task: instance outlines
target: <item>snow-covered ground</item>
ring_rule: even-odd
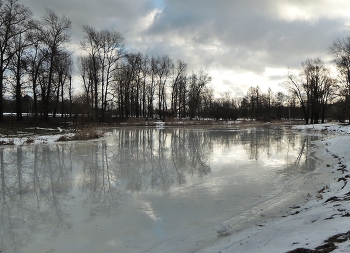
[[[290,210],[290,215],[238,232],[232,231],[217,244],[205,249],[199,252],[206,253],[219,252],[223,253],[234,252],[265,252],[272,253],[293,251],[301,248],[314,250],[318,247],[336,248],[332,251],[325,252],[350,252],[350,230],[350,184],[348,184],[350,163],[350,127],[336,124],[318,124],[320,125],[297,126],[292,129],[303,131],[308,134],[313,131],[325,133],[324,140],[316,142],[316,156],[322,159],[324,162],[320,171],[331,170],[334,174],[333,182],[322,189],[319,189],[319,193],[306,203]],[[336,235],[337,239],[336,243],[330,242],[327,244],[326,240]]]
[[[56,142],[63,136],[70,138],[76,135],[72,132],[67,132],[63,130],[59,127],[55,128],[40,128],[36,127],[36,130],[43,130],[43,132],[51,132],[48,134],[39,135],[28,132],[19,132],[11,136],[0,135],[0,144],[3,145],[14,145],[18,146],[34,144],[51,144]]]
[[[62,135],[42,135],[42,136],[22,137],[14,137],[16,138],[8,137],[4,137],[0,138],[0,143],[2,143],[2,145],[18,145],[37,144],[48,144],[56,142]]]

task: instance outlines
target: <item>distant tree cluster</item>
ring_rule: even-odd
[[[79,72],[83,81],[84,92],[80,98],[84,109],[83,113],[95,121],[100,118],[103,122],[105,117],[111,114],[120,117],[141,117],[152,118],[156,115],[162,119],[166,116],[179,117],[195,116],[204,105],[206,94],[211,92],[208,88],[211,78],[202,71],[187,75],[187,64],[180,60],[175,62],[167,56],[149,57],[140,53],[129,53],[124,51],[123,38],[120,33],[106,30],[98,31],[91,27],[84,26],[85,39],[80,43],[85,54],[79,58]]]
[[[323,62],[319,59],[308,59],[302,64],[303,70],[298,77],[291,74],[288,75],[289,81],[289,89],[292,95],[297,98],[297,102],[301,106],[306,125],[310,123],[314,124],[320,122],[325,123],[326,110],[333,104],[331,103],[335,101],[337,88],[338,88],[337,80],[330,77],[330,71],[325,67]]]
[[[23,120],[24,112],[36,119],[48,121],[50,117],[66,117],[79,116],[90,121],[104,121],[108,118],[161,118],[169,117],[176,118],[208,118],[218,120],[235,120],[239,118],[267,120],[271,119],[294,118],[304,119],[306,123],[324,122],[328,118],[346,120],[350,118],[350,37],[334,41],[329,50],[334,57],[334,63],[338,70],[340,78],[331,78],[331,72],[320,59],[307,59],[302,65],[303,71],[297,75],[290,73],[285,84],[288,93],[274,92],[270,89],[266,92],[262,92],[258,85],[250,88],[245,96],[240,98],[233,98],[230,93],[222,93],[220,98],[215,98],[210,76],[203,71],[189,72],[186,63],[181,60],[175,61],[168,56],[148,56],[141,53],[127,52],[124,45],[124,38],[119,32],[108,30],[97,30],[87,25],[83,26],[84,37],[80,43],[81,55],[74,64],[69,50],[71,21],[64,16],[58,15],[48,8],[40,20],[34,20],[31,10],[16,0],[0,0],[0,121],[4,121],[4,112],[15,112],[18,121]],[[79,93],[73,93],[73,89],[78,83],[82,86]]]
[[[29,113],[36,118],[40,117],[49,122],[49,116],[64,115],[82,115],[93,121],[102,120],[109,116],[128,117],[155,117],[164,118],[165,116],[184,117],[199,115],[205,104],[207,94],[212,94],[208,87],[212,77],[202,71],[188,75],[186,63],[180,60],[175,62],[167,56],[150,57],[137,53],[129,53],[124,50],[123,37],[119,32],[106,30],[98,31],[88,26],[83,26],[84,38],[80,45],[84,55],[79,57],[77,65],[79,75],[82,80],[84,93],[73,95],[72,75],[73,67],[72,54],[69,50],[71,21],[64,16],[57,15],[54,11],[47,9],[41,20],[34,20],[31,11],[17,0],[5,0],[0,2],[0,97],[0,121],[4,120],[3,114],[14,109],[16,113],[18,122],[22,120],[23,112]]]
[[[60,17],[51,10],[47,10],[40,21],[33,19],[31,11],[16,0],[8,0],[4,1],[0,1],[0,95],[2,99],[0,101],[0,121],[4,121],[5,103],[8,94],[11,94],[15,101],[15,109],[18,121],[22,121],[23,109],[23,101],[27,99],[32,100],[31,108],[26,108],[37,117],[39,112],[44,119],[48,121],[49,110],[54,103],[56,112],[59,100],[63,101],[66,87],[71,87],[71,75],[73,66],[70,54],[67,50],[66,47],[70,39],[69,31],[71,27],[71,21],[64,17]],[[70,95],[72,90],[68,88]]]

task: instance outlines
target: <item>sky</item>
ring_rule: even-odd
[[[180,59],[187,63],[189,72],[203,70],[212,77],[211,85],[217,96],[229,91],[235,97],[245,95],[249,87],[259,86],[265,92],[270,86],[274,91],[282,90],[281,83],[285,82],[288,70],[297,70],[301,68],[301,63],[310,58],[319,58],[328,63],[332,59],[327,49],[335,39],[349,36],[350,17],[349,4],[347,0],[206,0],[60,0],[22,0],[21,2],[32,10],[35,17],[40,18],[44,13],[46,8],[53,9],[58,15],[64,15],[72,21],[72,42],[76,44],[75,50],[79,51],[79,42],[83,38],[82,25],[89,25],[98,30],[106,29],[120,32],[125,38],[125,46],[129,52],[139,52],[150,56],[167,55],[175,61]]]

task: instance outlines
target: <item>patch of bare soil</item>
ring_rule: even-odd
[[[287,252],[288,253],[328,253],[333,251],[338,248],[337,247],[336,244],[338,243],[342,243],[348,240],[350,240],[350,231],[348,231],[348,232],[335,235],[331,237],[324,241],[325,243],[322,245],[318,247],[313,250],[312,249],[298,248],[294,250]]]

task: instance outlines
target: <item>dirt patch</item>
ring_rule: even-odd
[[[318,247],[313,250],[312,249],[298,248],[294,250],[286,252],[289,253],[310,253],[308,252],[315,253],[326,253],[334,251],[336,249],[337,249],[336,243],[342,243],[348,240],[350,240],[350,231],[348,231],[348,232],[335,235],[324,241],[326,243]]]

